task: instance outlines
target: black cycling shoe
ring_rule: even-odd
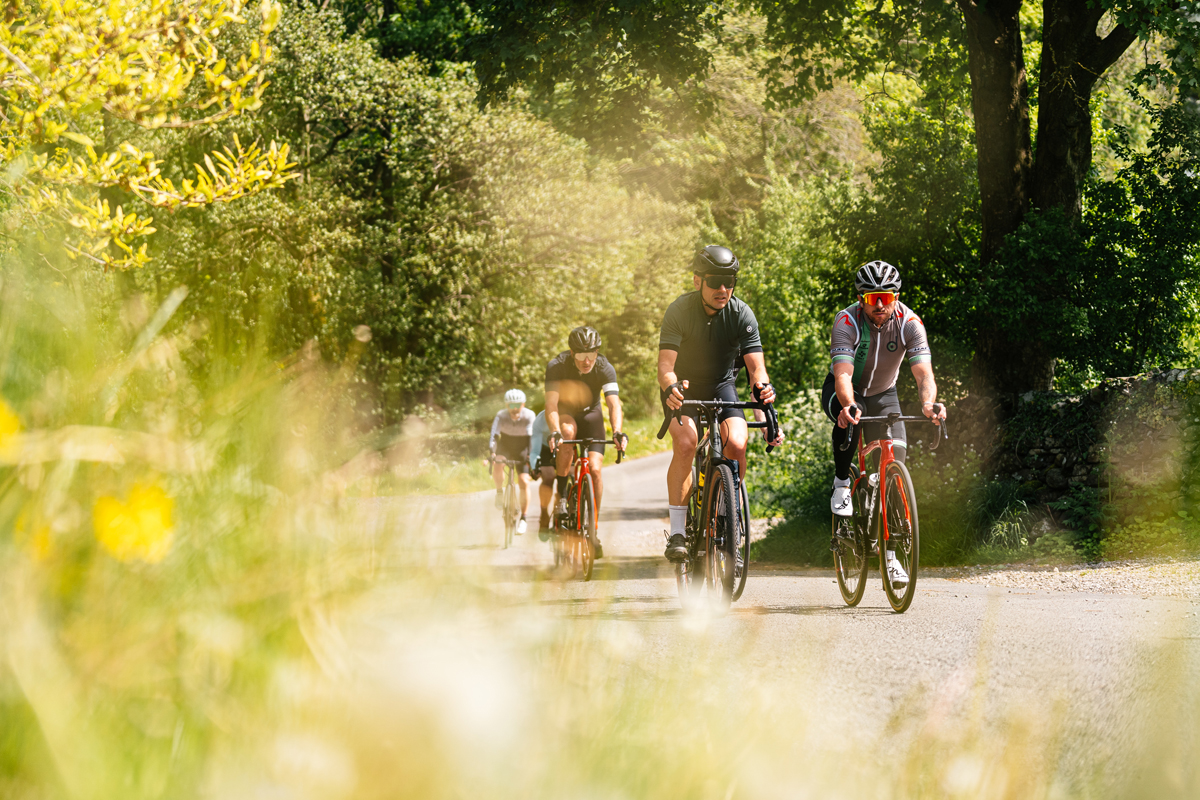
[[[603,547],[600,541],[597,539],[594,544],[594,559],[600,559],[604,557],[603,552]]]
[[[685,536],[681,534],[672,534],[669,539],[664,555],[669,561],[676,562],[684,562],[687,558],[687,549]]]

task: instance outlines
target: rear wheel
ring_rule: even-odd
[[[910,475],[905,465],[899,462],[888,463],[883,479],[884,483],[885,503],[884,513],[878,516],[882,520],[878,534],[880,545],[880,562],[885,593],[893,610],[902,614],[910,605],[915,593],[919,564],[919,530],[916,500]],[[886,553],[893,550],[897,561],[908,577],[905,583],[894,582],[889,574]]]
[[[580,566],[580,574],[583,580],[590,580],[593,572],[596,535],[596,515],[594,509],[594,496],[590,475],[585,474],[580,490],[580,512],[579,529],[581,553]]]
[[[726,464],[720,464],[716,468],[710,494],[706,530],[710,572],[709,586],[713,593],[712,600],[717,607],[723,609],[728,607],[732,599],[736,575],[736,555],[735,548],[738,500],[734,488],[732,472]]]

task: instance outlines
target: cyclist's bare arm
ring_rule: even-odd
[[[561,433],[558,407],[559,397],[559,392],[551,390],[546,392],[545,399],[545,417],[547,428],[549,433]]]
[[[661,390],[665,391],[674,384],[678,382],[678,378],[674,370],[678,353],[674,350],[660,350],[658,360],[658,383]],[[684,398],[681,391],[676,387],[666,399],[667,407],[673,410],[680,408]],[[687,382],[681,384],[686,388]]]
[[[854,368],[852,363],[836,363],[831,366],[834,377],[835,394],[842,408],[837,423],[840,427],[844,428],[851,424],[856,424],[861,414],[861,410],[852,416],[848,409],[855,405],[853,383],[852,383]]]
[[[922,404],[922,413],[937,424],[937,420],[946,420],[946,413],[945,406],[936,403],[937,395],[937,388],[931,363],[912,363],[911,368],[917,384],[918,391]]]
[[[605,401],[608,408],[610,420],[615,439],[617,434],[623,432],[623,407],[619,395],[613,394],[605,396]],[[619,443],[617,446],[619,450],[624,450],[624,445]]]

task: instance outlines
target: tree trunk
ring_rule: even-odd
[[[981,195],[983,237],[981,259],[985,264],[991,261],[1005,237],[1017,228],[1028,206],[1028,184],[1032,164],[1028,88],[1018,16],[1022,0],[977,3],[973,0],[959,0],[966,28],[978,158],[978,173]]]
[[[1081,216],[1082,185],[1092,164],[1092,124],[1089,106],[1093,88],[1100,77],[1135,40],[1134,31],[1119,25],[1103,39],[1097,36],[1097,26],[1104,12],[1103,8],[1086,0],[1044,0],[1043,46],[1039,93],[1038,134],[1031,195],[1033,207],[1042,210],[1061,207],[1073,221]]]

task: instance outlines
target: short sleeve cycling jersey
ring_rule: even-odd
[[[847,363],[854,364],[853,387],[864,397],[874,396],[895,386],[902,363],[906,357],[910,364],[931,362],[931,353],[925,329],[921,320],[911,309],[897,301],[895,313],[878,329],[869,321],[858,303],[838,312],[832,325],[830,350],[832,364]]]
[[[527,437],[531,435],[531,431],[536,415],[531,409],[522,408],[515,421],[507,409],[500,410],[495,416],[491,430],[491,439],[494,440],[502,434],[506,436],[522,436]]]
[[[565,409],[578,413],[585,413],[595,407],[602,397],[620,394],[615,370],[605,356],[599,355],[592,369],[587,373],[581,373],[578,369],[572,354],[569,350],[561,353],[549,362],[545,375],[545,392],[558,391],[560,409]]]
[[[659,349],[678,352],[674,371],[680,380],[688,380],[692,387],[712,387],[735,380],[745,355],[763,352],[757,319],[749,306],[736,297],[732,297],[723,309],[711,316],[706,313],[700,291],[695,291],[680,296],[667,309],[661,326]]]

